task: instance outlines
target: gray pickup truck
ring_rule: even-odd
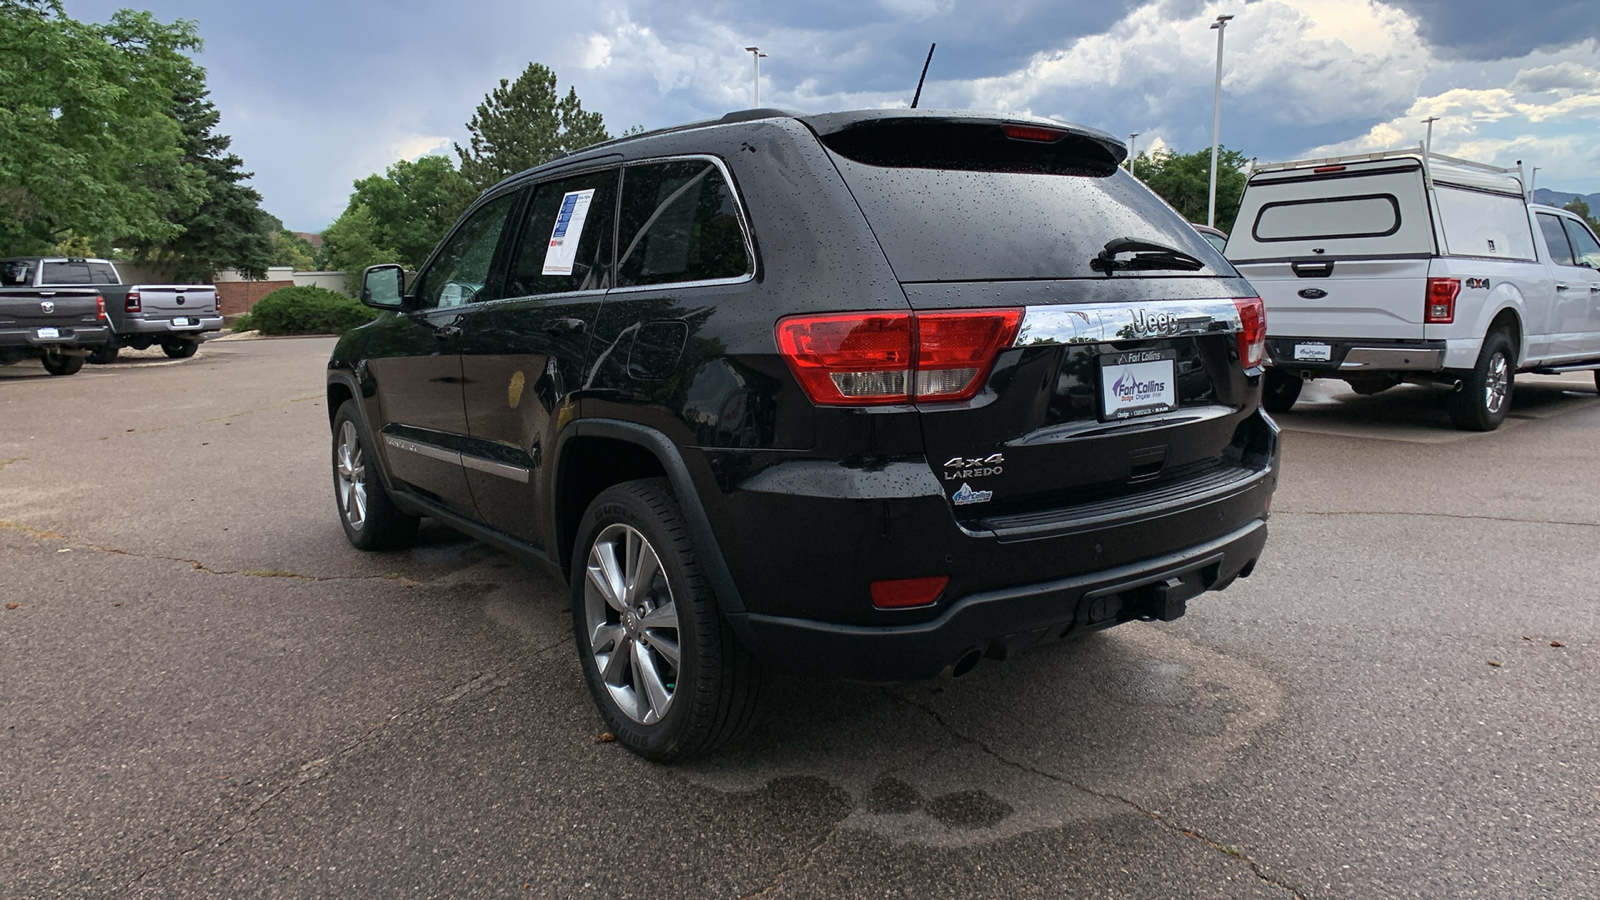
[[[51,375],[71,375],[82,369],[87,354],[103,351],[111,335],[104,299],[100,291],[91,286],[54,288],[37,286],[38,261],[23,259],[0,260],[0,365],[10,365],[25,359],[39,359]]]
[[[204,333],[219,331],[223,323],[213,285],[123,284],[113,263],[108,260],[58,257],[5,260],[1,262],[33,265],[35,287],[46,290],[90,287],[104,297],[111,330],[109,339],[88,355],[88,361],[99,364],[114,361],[121,346],[142,350],[159,344],[168,357],[179,359],[193,357]]]

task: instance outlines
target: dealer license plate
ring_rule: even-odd
[[[1102,415],[1103,420],[1123,420],[1171,411],[1178,406],[1175,379],[1176,350],[1139,350],[1100,356],[1101,375]]]
[[[59,329],[52,327],[47,328],[38,328],[36,334],[37,338],[43,340],[56,340],[60,338]]]
[[[1294,359],[1310,361],[1331,361],[1332,345],[1320,343],[1296,343],[1294,347]]]
[[[194,325],[195,323],[193,319],[181,317],[172,319],[172,325],[181,327]]]

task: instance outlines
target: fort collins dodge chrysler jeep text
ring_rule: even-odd
[[[1118,166],[1126,148],[1101,132],[1045,120],[901,110],[807,116],[759,109],[598,145],[507,179],[478,198],[407,286],[398,265],[365,272],[362,301],[388,312],[339,341],[327,370],[334,484],[341,524],[359,549],[404,547],[423,515],[550,567],[570,584],[577,656],[602,717],[620,742],[650,759],[681,760],[716,748],[750,724],[766,669],[879,681],[924,678],[1133,619],[1176,619],[1192,598],[1250,574],[1262,550],[1277,471],[1277,426],[1259,410],[1266,320],[1251,286],[1178,215]]]

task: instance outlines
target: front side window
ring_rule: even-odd
[[[1562,217],[1562,221],[1571,242],[1577,265],[1600,269],[1600,244],[1586,226],[1576,220]]]
[[[695,159],[631,166],[624,170],[619,222],[617,280],[618,287],[664,284],[739,278],[753,271],[740,222],[735,195],[716,165],[709,160]]]
[[[479,209],[450,236],[425,273],[420,277],[416,293],[416,306],[424,309],[453,307],[491,298],[486,291],[495,250],[509,214],[519,194],[511,193],[491,201]]]
[[[1558,216],[1542,213],[1538,213],[1536,217],[1551,256],[1551,262],[1556,265],[1571,266],[1576,264],[1573,252]]]
[[[517,297],[609,288],[618,171],[614,169],[589,173],[539,185],[528,208],[517,251],[506,285],[506,297]]]

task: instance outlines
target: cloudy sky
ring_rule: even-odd
[[[1025,112],[1077,122],[1186,152],[1210,146],[1215,35],[1207,26],[1219,12],[1237,16],[1227,30],[1223,72],[1223,143],[1265,161],[1416,144],[1433,115],[1435,150],[1486,162],[1538,166],[1537,186],[1581,193],[1600,191],[1600,19],[1589,0],[1232,0],[1221,4],[1196,0],[810,0],[804,3],[713,0],[492,0],[448,4],[431,0],[285,0],[247,4],[199,0],[145,0],[159,18],[197,20],[214,99],[268,209],[298,231],[321,231],[342,211],[353,181],[402,158],[449,151],[485,93],[535,60],[550,66],[615,133],[633,124],[653,128],[716,116],[752,103],[750,44],[762,47],[761,104],[808,112],[908,104],[929,43],[938,43],[920,106]],[[65,0],[69,15],[100,22],[128,0]]]

